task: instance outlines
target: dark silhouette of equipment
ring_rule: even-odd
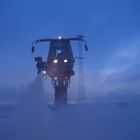
[[[73,55],[72,49],[71,46],[71,41],[75,41],[84,42],[85,44],[85,50],[88,51],[88,49],[85,39],[84,41],[84,36],[80,35],[76,36],[78,37],[72,38],[63,38],[59,37],[58,39],[39,39],[32,43],[32,54],[35,50],[35,48],[38,43],[45,42],[49,42],[50,44],[47,61],[43,61],[42,57],[35,57],[36,65],[37,70],[38,74],[42,74],[44,76],[48,76],[51,78],[53,87],[54,87],[55,93],[55,103],[56,105],[61,104],[67,104],[67,90],[69,86],[71,77],[72,76],[75,74],[74,70],[73,70],[75,59]]]

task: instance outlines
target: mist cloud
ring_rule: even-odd
[[[128,43],[128,42],[123,43],[115,48],[112,52],[113,53],[109,55],[107,60],[104,61],[104,67],[103,65],[101,69],[91,71],[87,73],[86,72],[87,86],[88,92],[93,92],[93,94],[97,93],[98,94],[106,94],[110,92],[112,92],[116,90],[124,91],[124,89],[127,91],[133,91],[138,92],[140,88],[140,66],[139,62],[140,58],[140,41],[138,40],[133,40],[133,41]]]

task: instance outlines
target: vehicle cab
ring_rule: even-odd
[[[73,67],[74,65],[74,59],[72,51],[71,45],[69,40],[65,40],[61,39],[62,40],[53,40],[50,42],[50,46],[47,60],[47,64],[46,62],[48,68],[47,72],[48,74],[51,78],[60,79],[67,79],[67,78],[69,79],[71,75],[74,75]]]

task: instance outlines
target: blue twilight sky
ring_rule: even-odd
[[[10,86],[17,86],[30,83],[34,78],[36,74],[35,64],[33,58],[33,56],[30,52],[32,40],[33,41],[39,38],[52,37],[56,37],[59,35],[66,37],[72,37],[83,33],[88,41],[89,52],[84,54],[86,58],[85,63],[85,73],[88,92],[96,91],[99,92],[107,92],[115,90],[130,89],[138,91],[140,84],[140,65],[139,63],[140,57],[140,2],[137,0],[72,0],[11,0],[1,0],[0,3],[0,60],[1,64],[0,71],[0,87]]]

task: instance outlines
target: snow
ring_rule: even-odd
[[[70,105],[63,107],[55,109],[50,108],[45,101],[47,100],[44,97],[41,85],[41,81],[37,78],[35,82],[30,85],[27,90],[18,94],[19,98],[11,99],[11,101],[6,99],[7,100],[0,101],[0,140],[61,140],[140,140],[140,106],[139,102],[119,102],[103,101],[103,100],[91,103],[85,104],[78,104]],[[13,96],[17,96],[17,94],[12,93]]]

